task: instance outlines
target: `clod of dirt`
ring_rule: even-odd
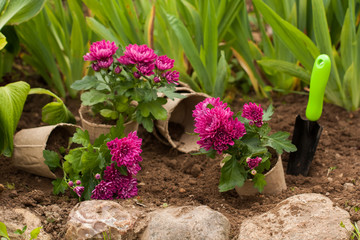
[[[2,184],[0,184],[0,193],[4,191],[5,189],[4,185]]]

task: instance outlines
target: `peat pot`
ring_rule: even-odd
[[[276,194],[280,193],[287,188],[285,180],[284,172],[283,167],[282,160],[281,156],[278,156],[278,158],[277,162],[273,168],[268,172],[265,175],[265,180],[267,183],[262,193],[265,194]],[[255,188],[254,187],[252,181],[248,179],[248,181],[247,179],[242,187],[235,187],[235,189],[240,196],[244,196],[254,195],[260,192]]]
[[[91,111],[90,107],[81,105],[79,112],[81,123],[83,129],[88,131],[89,133],[91,143],[93,143],[97,137],[98,138],[101,134],[106,134],[110,132],[111,127],[113,127],[113,125],[105,124],[101,124],[95,123],[90,120],[85,118],[85,113]],[[137,131],[138,129],[138,123],[135,121],[131,121],[124,124],[125,129],[124,130],[124,135],[127,136],[130,132]]]
[[[61,123],[56,125],[45,126],[34,128],[24,129],[16,133],[14,137],[14,148],[12,160],[14,166],[20,169],[30,173],[49,178],[56,179],[56,175],[52,172],[44,162],[45,160],[43,156],[43,150],[45,150],[48,144],[49,136],[53,133],[55,129],[61,130],[62,133],[70,137],[76,132],[76,128],[80,127],[72,124]]]
[[[187,97],[181,99],[177,98],[173,100],[167,98],[167,103],[163,106],[167,111],[167,120],[159,120],[155,121],[154,134],[160,141],[175,148],[180,151],[186,153],[199,151],[200,147],[197,143],[198,139],[198,136],[193,134],[194,128],[194,119],[192,113],[198,103],[204,100],[209,97],[207,94],[195,92],[190,88],[186,87],[177,87],[175,91]],[[176,138],[173,133],[175,127],[181,130],[176,132]]]

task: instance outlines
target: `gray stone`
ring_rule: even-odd
[[[104,234],[111,235],[111,239],[132,239],[134,234],[133,228],[139,214],[138,211],[129,207],[125,207],[113,201],[107,200],[89,200],[77,204],[72,210],[69,215],[65,237],[65,239],[71,240],[100,239],[104,239]]]
[[[200,206],[196,207],[192,206],[185,206],[183,207],[170,207],[154,211],[148,215],[149,219],[148,225],[141,238],[143,240],[214,240],[225,240],[229,239],[230,224],[227,218],[219,212],[213,210],[206,206]]]
[[[26,209],[18,208],[6,208],[0,206],[0,222],[2,222],[6,225],[8,234],[11,239],[30,239],[30,233],[34,228],[42,227],[41,218],[36,215],[30,211]],[[37,239],[40,240],[49,240],[52,238],[46,233],[41,229]],[[25,232],[21,237],[19,234],[15,234],[16,229],[22,230],[24,226],[28,226]]]
[[[340,222],[344,223],[347,229],[351,228],[350,216],[348,212],[338,207],[333,206],[333,202],[328,198],[320,194],[310,193],[293,196],[281,202],[273,209],[261,215],[244,220],[241,225],[238,240],[255,239],[270,240],[274,239],[293,240],[310,240],[319,239],[326,240],[349,239],[349,232],[340,226]]]

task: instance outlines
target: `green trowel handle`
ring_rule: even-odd
[[[331,63],[330,59],[326,54],[322,54],[317,57],[314,63],[311,76],[309,97],[308,104],[306,110],[306,118],[311,121],[317,121],[320,117],[322,113],[323,104],[323,100],[325,89],[330,73],[331,67]]]

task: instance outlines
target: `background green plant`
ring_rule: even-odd
[[[13,63],[14,57],[18,55],[20,49],[19,40],[13,26],[11,25],[16,25],[26,21],[35,16],[43,7],[46,0],[2,0],[0,3],[0,63],[0,82],[2,82],[2,78],[4,74],[10,71]]]
[[[300,62],[306,71],[291,69],[291,65],[286,66],[286,64],[278,59],[273,59],[271,66],[279,71],[294,75],[305,81],[309,78],[313,63],[316,57],[322,53],[329,55],[332,63],[332,67],[330,76],[327,87],[325,91],[325,96],[327,100],[348,110],[357,110],[360,106],[360,95],[359,91],[360,87],[360,69],[354,66],[359,66],[360,62],[360,32],[356,21],[359,11],[359,5],[358,1],[352,0],[348,1],[348,5],[345,9],[344,6],[333,1],[327,5],[321,0],[311,0],[312,18],[309,37],[292,24],[282,18],[262,1],[254,0],[253,2],[256,7],[262,14],[265,20],[272,28],[284,44]],[[334,29],[339,29],[339,24],[342,23],[340,33],[329,34],[329,25],[328,21]],[[330,8],[333,7],[326,14],[326,7]],[[330,22],[327,18],[328,14],[331,17]],[[341,10],[344,10],[344,14],[341,14]],[[337,46],[340,42],[340,47]]]
[[[10,238],[7,231],[6,225],[2,222],[0,222],[0,234],[1,240],[10,240]],[[30,232],[30,236],[29,240],[37,239],[38,235],[39,235],[42,228],[43,227],[37,227]],[[27,228],[26,224],[23,228],[24,229],[17,229],[14,233],[21,235],[23,235],[25,232]],[[26,236],[25,237],[26,239]]]
[[[49,0],[46,4],[44,9],[34,18],[16,27],[16,30],[20,38],[21,43],[24,44],[27,54],[23,55],[23,60],[32,66],[44,79],[50,88],[54,91],[61,97],[65,97],[67,93],[74,98],[77,92],[69,87],[73,82],[82,78],[86,70],[86,66],[82,57],[86,52],[91,33],[87,28],[81,2],[80,0],[65,1],[57,0]]]

